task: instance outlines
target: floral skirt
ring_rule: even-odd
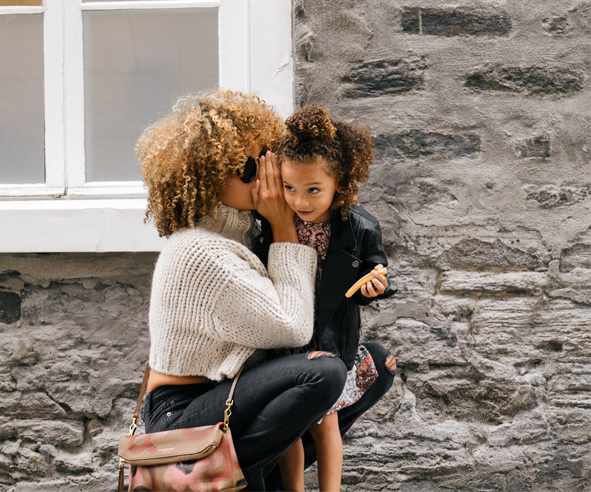
[[[373,359],[368,350],[361,344],[358,349],[352,369],[348,371],[345,385],[342,394],[327,414],[333,413],[351,405],[357,402],[362,396],[371,386],[378,376],[377,370]]]

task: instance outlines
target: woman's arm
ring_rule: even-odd
[[[231,269],[227,269],[225,280],[214,297],[211,312],[212,337],[254,348],[298,347],[307,344],[312,336],[314,317],[314,283],[316,267],[316,253],[312,248],[302,245],[284,242],[271,245],[269,253],[268,270],[268,277],[263,275],[244,260],[235,259]],[[227,260],[226,267],[231,263]]]

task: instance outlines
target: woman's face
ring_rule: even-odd
[[[255,208],[251,192],[255,185],[257,180],[255,179],[248,183],[244,183],[238,176],[227,178],[226,183],[221,193],[221,202],[226,205],[239,210],[254,210]],[[249,157],[257,158],[262,151],[262,147],[257,143],[256,143],[246,150],[246,155]]]

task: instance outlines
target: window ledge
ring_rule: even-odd
[[[166,239],[159,237],[156,228],[151,224],[144,224],[145,211],[147,203],[145,197],[134,199],[80,199],[42,200],[18,200],[0,201],[0,253],[97,252],[141,252],[160,251]]]

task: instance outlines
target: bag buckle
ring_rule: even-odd
[[[226,432],[229,426],[229,419],[232,413],[231,409],[232,405],[233,407],[234,401],[229,399],[225,402],[227,406],[225,411],[224,412],[224,420],[222,428],[222,432]]]
[[[135,434],[135,430],[136,432],[138,426],[137,425],[138,419],[137,417],[133,417],[132,420],[132,422],[129,429],[129,436],[133,436]]]

